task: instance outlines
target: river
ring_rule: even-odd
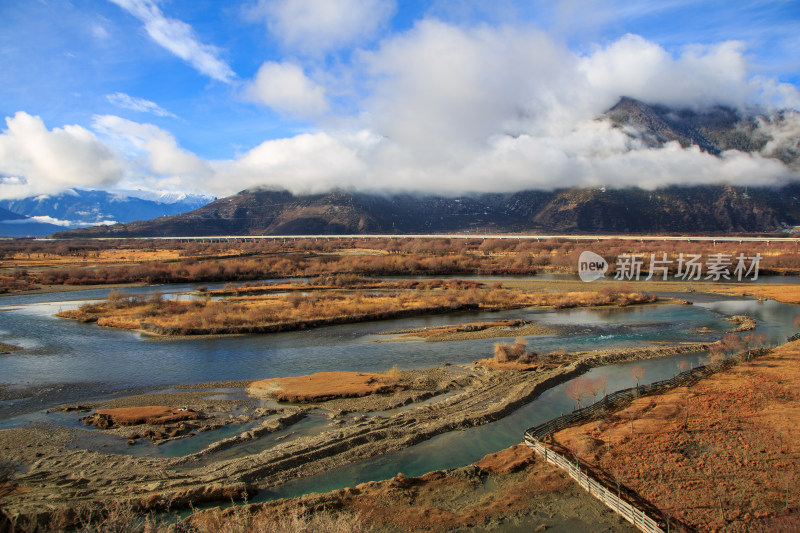
[[[777,344],[796,331],[791,322],[800,312],[799,306],[735,297],[690,293],[675,294],[695,305],[659,304],[618,309],[518,310],[495,313],[471,312],[326,327],[313,330],[275,334],[181,340],[156,340],[136,333],[54,318],[54,312],[79,306],[87,300],[106,297],[109,289],[91,289],[77,292],[12,296],[0,299],[0,342],[22,346],[26,350],[0,356],[0,382],[21,397],[0,402],[0,428],[16,427],[40,420],[54,420],[43,412],[56,405],[92,401],[146,391],[168,390],[175,385],[227,380],[258,379],[333,370],[384,371],[395,365],[402,369],[465,363],[491,355],[494,339],[453,342],[374,342],[386,338],[382,331],[510,317],[569,327],[569,334],[528,337],[529,349],[544,353],[561,348],[571,351],[645,345],[650,342],[712,341],[731,328],[725,316],[748,313],[758,321],[757,333],[764,333],[771,343]],[[337,488],[394,476],[399,471],[411,477],[433,470],[466,465],[487,454],[520,442],[524,429],[575,408],[564,392],[566,383],[553,388],[502,420],[476,428],[444,434],[405,450],[352,465],[263,492],[258,499],[269,499]],[[690,355],[636,362],[646,368],[643,384],[674,375],[682,358],[695,365],[704,362],[705,354]],[[606,375],[608,392],[632,386],[629,363],[593,369],[589,375]],[[176,455],[206,444],[189,439],[174,446],[152,447],[155,455]],[[125,293],[149,293],[157,290],[171,295],[193,289],[192,285],[124,288]],[[311,417],[292,430],[312,432],[327,424],[323,417]],[[78,415],[61,419],[74,422]],[[703,327],[714,331],[698,333]]]

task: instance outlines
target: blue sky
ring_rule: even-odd
[[[713,104],[800,108],[800,1],[744,2],[531,1],[257,0],[222,2],[207,0],[28,0],[0,2],[0,111],[6,122],[0,136],[0,197],[47,193],[74,187],[174,190],[225,195],[250,186],[284,187],[299,193],[336,187],[450,191],[497,190],[574,185],[656,185],[685,181],[686,168],[698,168],[689,181],[745,181],[756,171],[768,181],[786,179],[787,171],[772,160],[738,154],[720,159],[689,151],[645,150],[593,121],[623,94],[670,105],[700,107]]]

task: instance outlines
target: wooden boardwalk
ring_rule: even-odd
[[[545,446],[542,441],[547,436],[564,428],[596,419],[611,409],[618,409],[641,396],[664,390],[675,386],[690,385],[709,375],[714,374],[714,370],[705,366],[700,366],[681,373],[672,378],[636,387],[620,390],[609,395],[588,407],[579,409],[528,429],[524,434],[524,442],[548,462],[556,465],[563,469],[587,491],[641,530],[650,533],[664,533],[663,525],[669,530],[669,525],[652,517],[624,498],[619,490],[615,492],[590,475],[587,468],[582,469],[578,461],[573,462],[557,452]],[[736,360],[731,358],[722,367],[735,364]],[[757,355],[769,350],[756,350]]]

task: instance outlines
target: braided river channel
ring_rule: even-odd
[[[411,328],[473,322],[488,319],[519,318],[547,325],[567,326],[567,334],[527,336],[528,348],[537,352],[593,350],[692,341],[716,341],[733,327],[725,318],[746,313],[757,320],[756,333],[763,333],[771,344],[780,344],[798,330],[791,324],[800,311],[800,306],[748,298],[692,293],[661,294],[690,301],[693,305],[670,303],[609,309],[527,309],[499,312],[468,312],[335,326],[286,333],[177,340],[156,340],[136,332],[108,329],[53,317],[58,311],[75,308],[89,300],[107,297],[110,289],[93,289],[74,292],[7,296],[0,298],[0,342],[21,346],[23,350],[0,355],[0,383],[9,399],[0,401],[0,430],[44,421],[80,428],[77,414],[46,412],[54,407],[68,403],[92,402],[146,392],[174,391],[175,385],[299,375],[325,371],[385,371],[395,365],[401,369],[431,368],[447,363],[458,365],[491,356],[495,339],[443,342],[375,342],[388,338],[382,332]],[[567,382],[552,388],[499,421],[476,427],[445,433],[404,450],[346,466],[315,476],[299,479],[257,495],[260,500],[318,492],[391,477],[400,472],[411,477],[435,470],[461,466],[521,441],[524,429],[574,409],[574,402],[565,396]],[[707,354],[697,353],[600,367],[589,371],[588,376],[606,376],[608,392],[633,386],[630,367],[635,364],[646,368],[642,384],[674,376],[682,359],[694,365],[705,363]],[[198,437],[154,446],[127,447],[99,438],[88,446],[114,453],[131,453],[173,457],[195,452],[210,443]],[[312,415],[289,429],[297,435],[323,431],[329,422],[325,416]],[[168,296],[195,289],[190,285],[125,288],[122,293],[147,293],[159,291]],[[275,441],[271,435],[225,452],[243,455],[261,451]],[[220,388],[208,393],[222,397],[242,393]]]

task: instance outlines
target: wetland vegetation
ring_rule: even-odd
[[[383,242],[344,240],[195,244],[143,242],[5,243],[2,271],[7,291],[3,340],[8,381],[0,389],[0,453],[7,475],[0,480],[0,507],[8,524],[24,532],[46,523],[55,530],[89,521],[94,524],[134,523],[166,528],[164,511],[236,500],[236,507],[197,512],[177,526],[178,530],[207,531],[238,527],[302,527],[318,523],[334,529],[346,523],[363,530],[402,531],[496,526],[507,521],[532,527],[579,523],[582,514],[616,529],[625,527],[558,471],[518,445],[524,428],[575,407],[576,394],[585,404],[602,393],[669,376],[690,364],[723,362],[738,349],[779,342],[794,331],[796,285],[664,281],[618,282],[607,278],[588,285],[567,276],[510,277],[506,274],[574,272],[581,244],[558,241],[387,239]],[[609,416],[604,428],[571,429],[559,442],[596,462],[594,468],[614,472],[621,453],[635,455],[638,470],[624,474],[626,486],[661,509],[676,509],[633,481],[680,478],[687,474],[647,471],[646,465],[674,451],[639,448],[625,412]],[[710,442],[715,420],[690,434],[700,448],[711,450],[705,463],[735,470],[756,452],[744,427],[761,414],[733,411],[731,392],[697,392],[690,413],[716,410],[744,431],[739,438]],[[710,515],[684,513],[682,523],[721,526],[742,522],[759,528],[791,519],[793,493],[788,489],[737,515],[735,497],[712,501]],[[783,403],[778,443],[790,451],[796,423],[792,398],[752,367],[742,366],[765,410],[776,397]],[[606,255],[643,250],[678,252],[673,243],[604,242]],[[770,269],[792,271],[792,252],[783,243],[764,256]],[[146,342],[136,329],[168,337],[211,334],[184,343]],[[765,461],[793,472],[793,451]],[[668,417],[640,426],[653,443],[662,438],[646,428],[672,424]],[[130,283],[193,281],[189,286],[130,287]],[[134,383],[113,382],[133,368],[143,368]],[[716,475],[713,479],[746,498],[746,489]],[[657,402],[640,408],[641,419],[662,412]],[[727,242],[713,250],[748,251]],[[109,381],[80,386],[104,374]],[[45,377],[66,360],[58,377]],[[307,480],[307,489],[283,489]],[[268,501],[272,493],[294,498]],[[603,431],[616,438],[603,446]],[[729,446],[751,455],[740,459]]]

